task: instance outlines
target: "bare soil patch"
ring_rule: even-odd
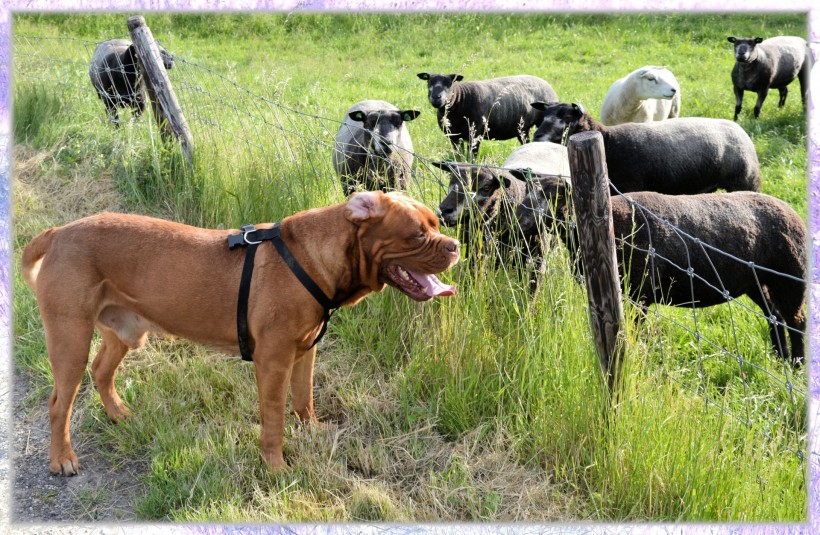
[[[52,476],[49,471],[49,440],[48,395],[33,387],[33,378],[14,363],[11,398],[13,432],[11,436],[8,477],[11,481],[10,521],[13,525],[87,521],[127,521],[136,519],[133,504],[141,489],[137,476],[139,467],[115,465],[110,462],[99,444],[81,431],[78,423],[85,417],[77,404],[72,420],[75,448],[80,454],[81,472],[75,477]],[[15,149],[13,196],[15,209],[14,233],[18,243],[22,243],[47,226],[61,224],[74,219],[102,211],[123,211],[122,200],[110,177],[88,172],[81,163],[67,172],[54,162],[54,155],[48,151],[38,151],[18,145]]]

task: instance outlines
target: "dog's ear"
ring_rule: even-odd
[[[355,223],[360,223],[374,218],[383,216],[385,212],[386,197],[381,191],[365,191],[367,192],[354,193],[347,202],[345,214],[346,218]]]

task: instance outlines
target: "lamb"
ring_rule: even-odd
[[[459,83],[464,77],[459,74],[442,74],[418,73],[417,77],[428,82],[428,100],[437,111],[437,118],[439,126],[457,151],[463,141],[469,145],[474,160],[477,156],[482,139],[503,140],[517,138],[523,144],[529,141],[531,128],[541,122],[542,113],[528,106],[532,101],[557,101],[559,97],[547,81],[534,76],[522,75]]]
[[[760,191],[760,166],[753,142],[741,126],[727,119],[695,118],[678,118],[674,120],[644,123],[629,123],[607,127],[592,118],[581,105],[561,103],[551,105],[536,101],[533,106],[544,111],[544,119],[533,137],[537,141],[559,142],[578,132],[596,130],[602,134],[606,156],[609,179],[616,192],[649,191],[675,195],[713,192],[720,188],[730,191],[745,190]]]
[[[395,106],[383,100],[365,100],[355,104],[348,109],[336,137],[332,158],[334,169],[341,179],[345,195],[348,196],[358,189],[373,190],[380,189],[386,192],[390,190],[406,190],[407,181],[414,158],[413,151],[413,144],[405,123],[414,119],[421,113],[416,110],[400,110]]]
[[[806,292],[807,246],[807,228],[801,217],[785,202],[765,194],[753,192],[711,193],[688,196],[673,196],[650,192],[635,192],[626,196],[616,195],[611,198],[614,231],[618,252],[618,262],[621,279],[628,277],[629,297],[644,308],[655,303],[681,307],[706,307],[727,302],[746,294],[768,316],[773,316],[777,323],[770,323],[770,340],[781,358],[798,367],[804,360],[803,334],[806,323],[803,305]],[[527,195],[516,211],[522,234],[529,238],[537,235],[539,227],[555,222],[557,232],[573,257],[578,254],[569,230],[571,206],[569,185],[561,178],[547,177],[528,185]],[[788,328],[791,348],[787,348],[785,323]]]
[[[99,43],[96,47],[92,57],[89,69],[89,75],[93,86],[106,108],[109,121],[116,127],[120,125],[117,108],[131,107],[134,117],[139,117],[144,111],[145,104],[144,85],[140,69],[138,57],[135,47],[130,41],[122,39],[113,39]],[[171,69],[174,64],[174,57],[164,49],[160,47],[160,53],[165,69]]]
[[[758,119],[761,108],[770,88],[778,89],[780,96],[778,107],[783,107],[788,93],[788,86],[795,78],[799,79],[803,107],[805,111],[812,60],[809,48],[805,40],[799,37],[787,36],[779,36],[764,40],[760,37],[744,38],[730,36],[726,39],[734,45],[735,62],[731,75],[736,102],[734,117],[735,122],[741,110],[744,91],[756,92],[758,96],[754,109],[754,117]]]
[[[611,85],[604,98],[600,114],[600,120],[602,124],[609,126],[630,122],[643,122],[658,121],[679,116],[681,103],[680,88],[675,76],[666,67],[645,66],[616,81]]]

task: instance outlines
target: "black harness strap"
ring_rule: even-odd
[[[325,335],[330,318],[339,305],[327,296],[309,275],[304,270],[292,254],[280,235],[280,224],[276,223],[271,229],[257,229],[252,225],[243,225],[241,234],[228,235],[228,244],[230,249],[239,246],[248,246],[241,276],[237,309],[237,327],[239,347],[243,360],[252,361],[252,352],[249,347],[249,338],[247,317],[248,307],[248,301],[256,251],[258,245],[264,241],[272,241],[278,252],[294,275],[324,309],[322,328],[311,346],[315,346]]]

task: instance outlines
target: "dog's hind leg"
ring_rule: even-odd
[[[296,359],[291,377],[291,393],[293,410],[303,422],[316,422],[313,399],[313,375],[316,350],[316,345]]]
[[[55,474],[62,474],[68,476],[77,474],[79,469],[79,461],[71,446],[70,435],[70,420],[73,403],[79,388],[87,364],[93,330],[93,323],[82,318],[71,318],[64,315],[53,315],[43,314],[43,322],[48,352],[54,378],[54,387],[49,402],[49,411],[51,431],[50,460],[50,471]]]
[[[129,416],[130,412],[119,397],[115,387],[115,378],[118,367],[126,354],[129,348],[117,335],[114,331],[106,327],[97,325],[102,337],[102,344],[92,364],[92,369],[95,382],[108,416],[111,420],[117,422]]]

